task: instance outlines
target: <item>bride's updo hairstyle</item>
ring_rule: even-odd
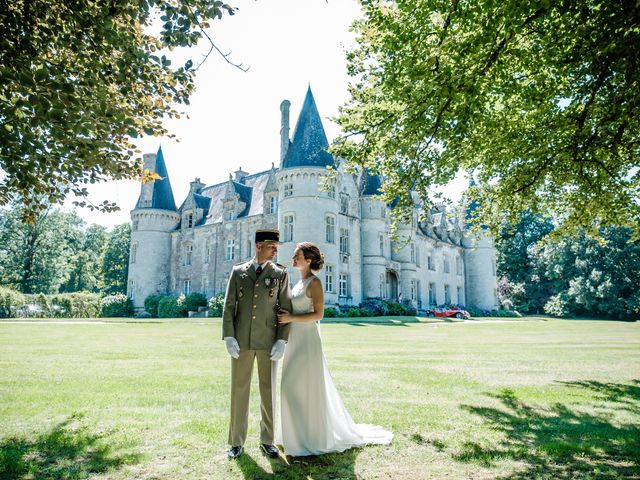
[[[311,261],[310,266],[311,270],[317,271],[323,268],[325,261],[324,256],[316,245],[310,242],[301,242],[296,246],[301,250],[303,254],[304,258]]]

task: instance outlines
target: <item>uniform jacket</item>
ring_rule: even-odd
[[[284,309],[291,312],[291,300],[289,278],[285,267],[267,261],[261,274],[258,278],[251,260],[245,263],[234,266],[228,283],[223,312],[223,320],[222,337],[235,337],[241,349],[260,350],[270,350],[276,340],[287,340],[289,333],[290,325],[278,326],[275,308],[277,303]]]

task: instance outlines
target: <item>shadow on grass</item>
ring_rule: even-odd
[[[407,324],[427,323],[423,318],[422,321],[419,317],[411,316],[388,316],[384,317],[331,317],[322,319],[322,323],[342,324],[346,324],[354,326],[376,325],[397,326],[407,326]]]
[[[355,461],[360,449],[355,448],[341,453],[333,453],[319,456],[299,457],[287,457],[287,463],[282,458],[269,460],[273,473],[266,472],[250,455],[245,453],[236,460],[246,480],[296,480],[301,479],[326,480],[330,479],[351,480],[357,480],[358,478],[354,471]]]
[[[466,410],[483,418],[491,429],[504,433],[504,439],[495,444],[487,446],[474,442],[468,442],[463,445],[463,451],[455,457],[458,461],[478,463],[491,468],[498,460],[513,460],[525,465],[524,469],[503,478],[516,479],[546,478],[561,479],[605,479],[640,478],[640,426],[611,421],[609,412],[593,413],[595,409],[588,413],[570,408],[566,404],[557,403],[549,407],[532,407],[519,400],[511,390],[505,390],[494,396],[502,402],[503,408],[487,408],[472,406],[462,406]],[[640,400],[638,396],[639,382],[635,380],[632,385],[624,384],[601,384],[597,382],[573,382],[576,387],[595,389],[605,397],[607,402],[638,404]]]
[[[14,438],[4,439],[0,444],[0,479],[7,480],[27,479],[46,480],[74,480],[87,479],[92,475],[137,462],[140,456],[131,454],[118,456],[113,454],[103,435],[91,434],[86,426],[82,426],[79,422],[83,415],[77,414],[60,423],[47,432],[41,434],[34,439]]]
[[[592,390],[596,393],[598,399],[602,401],[614,402],[622,405],[625,410],[640,415],[640,380],[633,380],[631,384],[607,383],[592,381],[556,382],[567,386]],[[640,456],[640,452],[637,454]]]

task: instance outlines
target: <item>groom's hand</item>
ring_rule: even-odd
[[[273,345],[270,354],[270,359],[273,361],[277,361],[281,359],[283,357],[285,349],[286,343],[284,340],[277,340]]]
[[[224,340],[225,341],[227,350],[229,354],[232,358],[237,359],[239,358],[240,350],[239,344],[238,344],[237,340],[233,337],[225,337]]]

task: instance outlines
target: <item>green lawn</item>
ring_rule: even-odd
[[[228,461],[225,454],[228,416],[229,360],[220,337],[220,319],[73,323],[0,323],[0,479],[281,479],[417,479],[430,478],[597,479],[640,478],[640,322],[529,320],[513,322],[420,322],[399,318],[369,323],[365,318],[350,324],[328,323],[322,326],[325,354],[339,390],[356,423],[377,423],[393,431],[396,437],[390,446],[374,446],[309,459],[267,460],[258,451],[259,412],[257,386],[254,379],[247,453],[236,462]]]

